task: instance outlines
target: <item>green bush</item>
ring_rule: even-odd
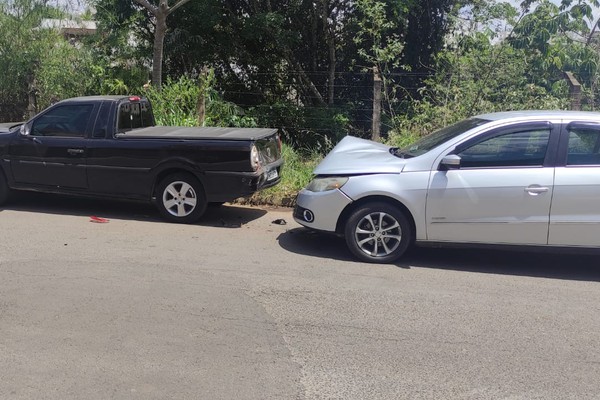
[[[223,100],[211,87],[212,81],[209,74],[209,78],[202,81],[183,76],[176,80],[168,78],[159,91],[154,86],[145,86],[142,93],[150,99],[158,125],[173,126],[198,126],[198,102],[203,92],[205,96],[205,117],[203,126],[233,127],[253,127],[257,126],[254,119],[244,115],[244,111],[234,104]]]
[[[313,175],[313,170],[323,157],[320,153],[315,153],[308,155],[304,155],[285,143],[282,150],[283,152],[284,164],[281,173],[281,182],[277,185],[273,187],[259,192],[247,199],[240,199],[237,203],[261,204],[277,206],[286,206],[290,207],[294,205],[297,193],[309,183]]]

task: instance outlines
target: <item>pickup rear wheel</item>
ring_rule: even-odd
[[[412,241],[412,227],[405,215],[398,208],[383,202],[372,202],[364,205],[354,211],[348,219],[345,228],[345,240],[350,251],[357,257],[363,261],[375,263],[387,263],[395,261],[405,253]]]
[[[191,223],[195,222],[204,214],[207,204],[203,188],[200,182],[190,174],[186,173],[175,173],[164,178],[159,184],[157,188],[157,205],[159,210],[163,217],[169,221],[179,223]]]

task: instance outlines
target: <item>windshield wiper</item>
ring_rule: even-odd
[[[405,159],[415,157],[414,155],[408,152],[405,152],[401,150],[401,149],[397,147],[394,147],[389,150],[392,155]]]

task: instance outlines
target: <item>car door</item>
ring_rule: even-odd
[[[18,135],[10,145],[11,163],[11,168],[14,180],[18,184],[28,186],[44,186],[81,189],[87,187],[86,165],[86,132],[94,106],[94,104],[73,104],[57,105],[28,123],[26,127],[26,134]]]
[[[550,217],[549,244],[560,246],[587,246],[596,247],[600,246],[600,124],[585,122],[572,122],[566,126],[561,137],[559,166],[556,168],[555,185]]]
[[[431,241],[440,241],[505,244],[547,244],[550,206],[552,197],[554,169],[552,165],[554,153],[550,149],[555,148],[559,133],[549,122],[518,124],[484,133],[461,144],[442,156],[452,154],[460,157],[460,168],[445,170],[441,168],[431,172],[426,208],[427,238]]]

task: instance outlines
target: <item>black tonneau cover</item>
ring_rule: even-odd
[[[275,134],[278,130],[267,128],[228,128],[206,127],[183,127],[161,126],[155,126],[153,127],[141,128],[117,134],[117,137],[124,138],[130,137],[135,138],[155,138],[159,137],[189,139],[215,139],[238,140],[258,140]]]

